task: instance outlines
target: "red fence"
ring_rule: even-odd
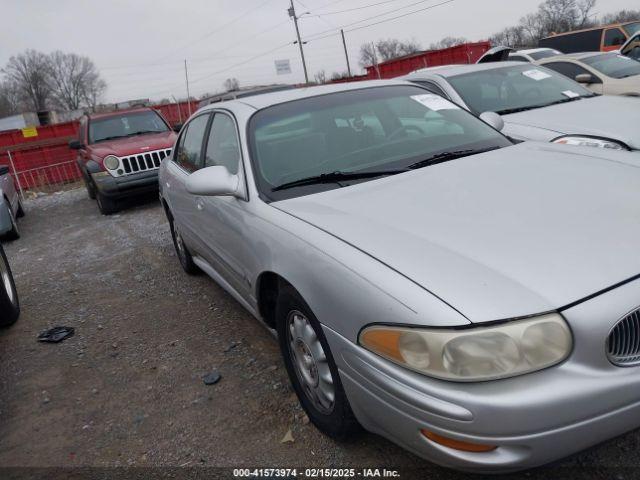
[[[38,190],[53,185],[75,182],[81,179],[81,174],[75,162],[76,153],[64,145],[38,147],[27,150],[22,150],[0,153],[0,164],[12,166],[11,172],[16,180],[16,184],[24,190],[34,189]]]
[[[169,123],[172,126],[179,123],[185,123],[191,114],[197,112],[199,101],[193,101],[191,102],[173,103],[153,106],[154,109],[161,113],[161,114]]]
[[[0,132],[0,149],[9,148],[18,145],[46,143],[65,143],[69,138],[76,137],[78,133],[78,122],[75,121],[39,127],[36,128],[37,136],[25,137],[22,130],[12,130]]]

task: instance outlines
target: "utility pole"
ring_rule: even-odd
[[[185,70],[186,88],[187,95],[188,111],[190,117],[191,115],[191,106],[190,101],[189,82],[187,66],[187,62],[185,58],[184,63]]]
[[[346,43],[345,37],[343,28],[342,30],[341,28],[341,33],[342,39],[345,55],[349,77],[353,76],[352,75],[351,70],[348,53]]]
[[[376,48],[374,42],[371,42],[372,51],[374,58],[375,68],[377,73],[378,79],[381,79],[381,75],[379,67]]]
[[[289,16],[293,18],[297,37],[297,42],[299,46],[305,77],[305,81],[308,85],[309,80],[307,68],[304,53],[303,46],[299,30],[298,23],[298,18],[296,15],[295,8],[293,0],[291,0],[291,6],[289,10]]]

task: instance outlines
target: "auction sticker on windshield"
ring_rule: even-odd
[[[434,111],[445,110],[457,110],[460,108],[458,106],[439,96],[434,94],[425,94],[423,95],[419,95],[411,96],[412,99],[420,103],[430,109]]]
[[[531,70],[523,71],[522,74],[534,80],[539,81],[549,78],[552,76],[540,70],[534,69]]]
[[[568,91],[563,91],[562,94],[569,98],[575,98],[580,97],[580,94],[577,93],[570,90],[566,90]]]

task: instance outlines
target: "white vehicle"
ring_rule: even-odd
[[[599,52],[589,52],[587,53],[578,53],[559,56],[542,60],[534,63],[556,71],[582,84],[597,94],[632,96],[640,96],[640,63],[627,56],[614,52],[603,53]]]
[[[513,51],[509,52],[508,56],[508,60],[512,61],[516,61],[532,63],[543,59],[550,58],[555,56],[562,55],[562,52],[554,49],[548,48],[537,48],[533,49],[526,49]]]

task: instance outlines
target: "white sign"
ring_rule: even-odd
[[[282,75],[291,74],[291,68],[290,61],[291,60],[288,59],[284,60],[275,60],[275,63],[276,71],[278,75]]]
[[[417,95],[410,98],[420,103],[430,109],[434,111],[445,110],[458,110],[459,107],[440,96],[433,94],[425,94],[421,95]]]
[[[534,80],[539,81],[549,78],[552,76],[540,70],[534,69],[531,70],[529,70],[522,72],[522,74]]]
[[[570,90],[566,90],[568,91],[563,91],[562,93],[569,98],[575,98],[580,97],[580,94],[577,93]]]

